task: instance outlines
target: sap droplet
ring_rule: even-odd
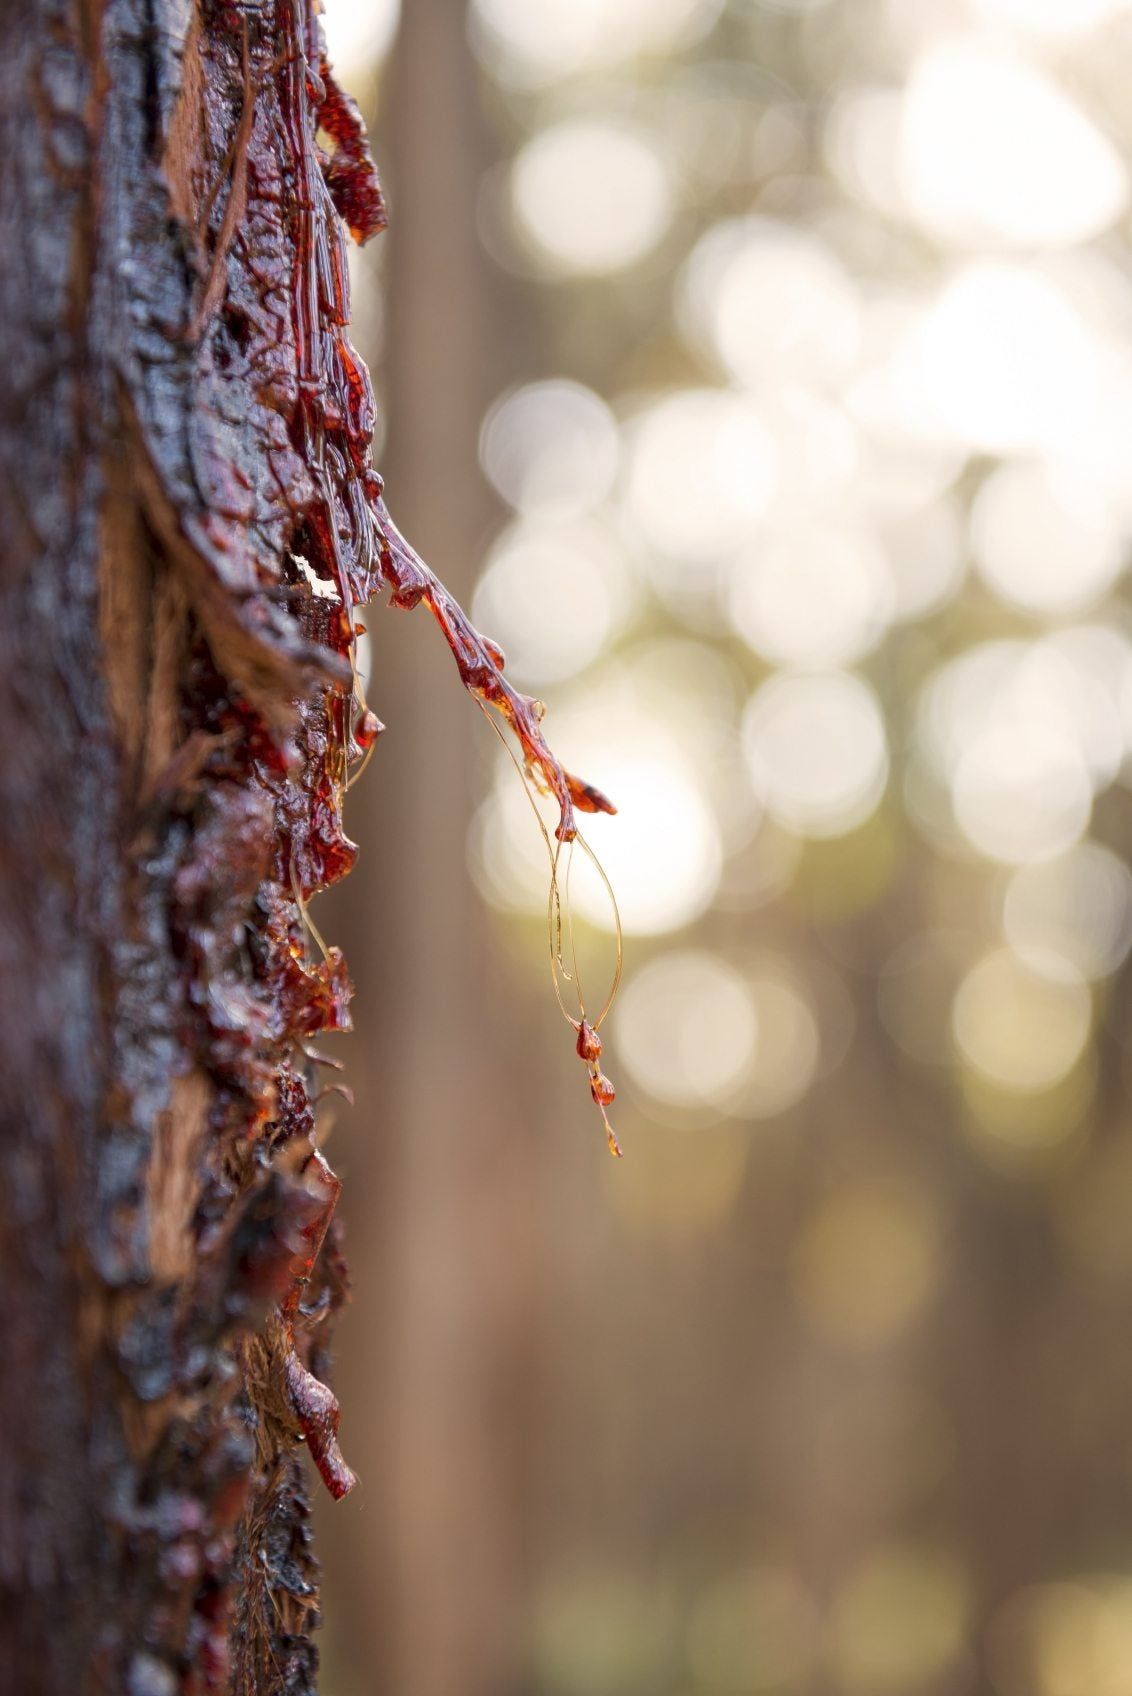
[[[603,1051],[603,1044],[595,1028],[583,1019],[578,1028],[576,1050],[580,1058],[587,1063],[597,1063]]]

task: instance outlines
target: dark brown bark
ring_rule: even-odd
[[[4,1174],[0,1189],[5,1437],[0,1445],[0,1689],[29,1695],[313,1690],[318,1577],[308,1538],[308,1448],[333,1495],[353,1482],[336,1444],[337,1405],[323,1383],[327,1332],[345,1277],[331,1218],[338,1185],[315,1146],[313,1035],[346,1026],[349,985],[337,951],[322,957],[305,923],[306,900],[349,868],[355,852],[340,828],[343,777],[374,728],[352,691],[352,610],[392,570],[378,483],[369,469],[370,385],[349,349],[340,215],[361,236],[381,221],[375,183],[353,114],[319,66],[311,0],[32,0],[0,7],[0,351],[0,1071],[4,1079]]]

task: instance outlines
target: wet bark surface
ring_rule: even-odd
[[[349,870],[356,852],[341,828],[346,771],[378,732],[354,685],[353,614],[389,566],[378,480],[368,464],[373,398],[349,341],[344,225],[362,239],[382,224],[380,197],[356,114],[322,62],[309,0],[32,0],[0,7],[0,348],[0,1073],[4,1077],[0,1241],[5,1441],[0,1446],[0,1689],[25,1692],[306,1692],[316,1685],[317,1572],[307,1529],[311,1460],[335,1496],[354,1482],[337,1444],[338,1405],[325,1385],[327,1336],[346,1278],[332,1215],[338,1184],[314,1143],[314,1105],[323,1081],[310,1039],[347,1026],[350,988],[340,953],[322,950],[305,919],[308,898]]]

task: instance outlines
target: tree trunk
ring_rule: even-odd
[[[338,1185],[315,1145],[315,1033],[346,1026],[349,986],[340,954],[322,950],[305,917],[309,896],[348,871],[355,852],[340,828],[345,771],[378,730],[353,685],[353,608],[394,572],[380,485],[368,465],[373,406],[367,376],[350,349],[341,219],[362,239],[382,223],[380,200],[356,116],[321,62],[312,0],[0,0],[0,347],[0,1042],[6,1164],[0,1189],[5,1434],[0,1450],[0,1689],[27,1695],[312,1691],[318,1577],[309,1542],[305,1446],[334,1496],[354,1482],[336,1444],[337,1406],[323,1382],[328,1328],[345,1280],[331,1218]]]

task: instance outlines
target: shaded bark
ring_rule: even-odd
[[[309,896],[347,871],[355,855],[340,823],[345,771],[378,728],[354,695],[352,614],[389,563],[379,483],[368,467],[373,398],[350,344],[340,215],[362,237],[381,223],[380,199],[354,115],[326,77],[309,0],[34,0],[0,9],[0,349],[0,1053],[5,1164],[0,1199],[6,1440],[0,1447],[0,1688],[27,1694],[313,1690],[318,1577],[308,1535],[306,1446],[335,1496],[354,1482],[337,1446],[338,1406],[324,1384],[327,1331],[346,1279],[331,1217],[339,1185],[315,1147],[313,1035],[348,1024],[349,983],[338,951],[321,954],[304,920]]]

